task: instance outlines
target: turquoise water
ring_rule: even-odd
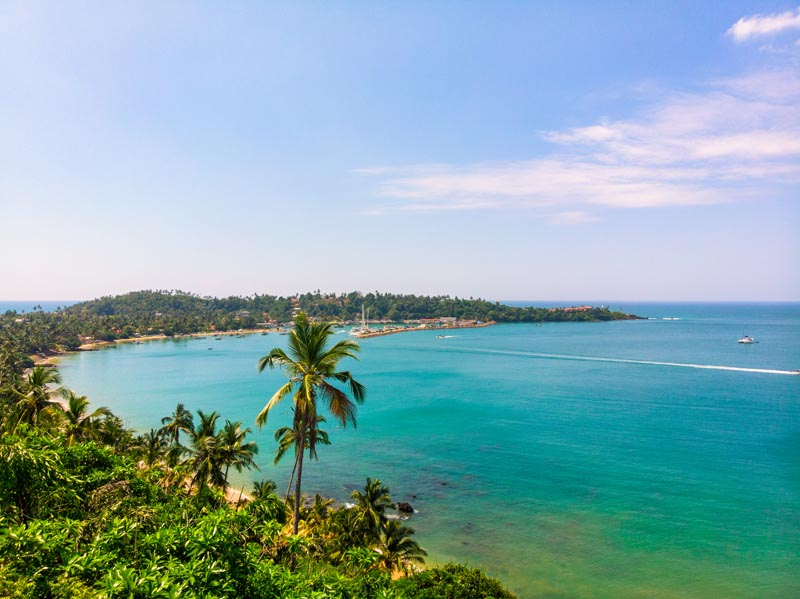
[[[482,566],[505,582],[522,597],[737,597],[800,597],[800,376],[758,372],[800,369],[800,305],[628,305],[624,309],[649,316],[681,319],[576,324],[508,325],[454,331],[444,340],[429,332],[415,332],[362,340],[362,361],[347,365],[369,391],[355,430],[329,424],[333,446],[321,448],[319,461],[304,471],[304,489],[344,499],[370,475],[386,481],[397,500],[409,500],[419,512],[411,520],[419,541],[437,561],[456,560]],[[66,357],[60,366],[66,384],[116,412],[139,430],[157,426],[178,402],[250,424],[273,391],[284,382],[281,372],[256,373],[256,360],[286,337],[253,335],[243,338],[189,339],[128,345]],[[272,430],[288,421],[288,405],[257,437],[262,472],[252,474],[286,485],[290,463],[272,466]],[[735,343],[745,330],[761,342],[750,346]],[[696,368],[707,365],[732,367],[728,370]]]

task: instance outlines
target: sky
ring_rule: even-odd
[[[491,300],[799,301],[800,287],[800,6],[797,1],[537,2],[47,2],[0,0],[0,300],[78,300],[142,289],[175,289],[216,296],[353,290],[480,297]]]

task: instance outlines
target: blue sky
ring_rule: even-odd
[[[508,299],[643,300],[800,300],[800,5],[790,2],[227,2],[4,2],[0,4],[0,185],[0,299],[81,299],[145,288],[174,288],[214,295],[372,290]]]

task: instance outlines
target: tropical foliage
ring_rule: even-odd
[[[191,412],[180,404],[162,420],[163,428],[136,435],[106,408],[94,408],[86,397],[61,388],[56,369],[26,369],[26,361],[0,344],[0,587],[0,596],[19,599],[60,598],[217,598],[412,599],[513,597],[502,586],[482,573],[457,566],[419,570],[425,554],[413,538],[413,531],[397,519],[388,489],[378,479],[367,479],[364,489],[353,493],[354,507],[338,506],[328,498],[281,500],[272,481],[257,482],[248,502],[225,496],[229,472],[254,468],[257,448],[247,437],[250,431],[237,422],[223,421],[218,413]],[[323,361],[308,359],[318,367],[305,386],[291,379],[292,397],[301,388],[339,420],[354,423],[355,412],[349,396],[337,396],[323,385],[343,384],[354,400],[363,399],[363,389],[347,374],[336,369],[338,359],[355,350],[348,343],[335,351],[323,344],[309,344],[320,351],[302,356],[329,356]],[[302,417],[277,435],[280,446],[301,456],[327,441],[315,404],[294,402]]]
[[[63,435],[25,426],[0,440],[0,596],[30,599],[65,597],[146,598],[152,597],[349,598],[512,597],[483,574],[431,578],[438,569],[415,571],[424,553],[410,537],[411,531],[397,521],[381,518],[381,533],[377,541],[371,528],[357,525],[371,520],[360,513],[367,505],[346,509],[320,497],[301,508],[301,531],[295,535],[286,517],[287,507],[274,493],[275,485],[265,482],[244,506],[218,502],[211,492],[201,496],[182,487],[164,488],[152,471],[140,468],[129,456],[95,441],[75,441],[70,445]],[[393,580],[391,572],[408,571],[407,581]],[[435,594],[439,579],[450,594]],[[382,489],[373,511],[385,505]],[[486,587],[491,593],[476,594],[474,590]],[[371,496],[370,483],[360,494]]]
[[[280,368],[284,370],[289,380],[279,388],[257,416],[256,422],[260,428],[265,424],[270,413],[282,400],[291,395],[293,403],[293,425],[291,429],[279,429],[277,438],[279,445],[276,460],[282,456],[288,443],[293,443],[295,451],[295,463],[292,473],[295,483],[295,494],[293,508],[294,535],[298,534],[303,465],[306,449],[314,459],[318,442],[325,444],[329,439],[319,431],[320,416],[318,410],[322,403],[344,427],[348,423],[356,424],[356,404],[364,401],[366,390],[362,384],[355,380],[349,371],[338,370],[339,362],[346,358],[355,358],[360,346],[352,340],[344,340],[328,345],[333,332],[333,326],[328,323],[311,323],[302,311],[296,318],[289,336],[288,349],[274,348],[257,362],[260,373],[266,368]]]

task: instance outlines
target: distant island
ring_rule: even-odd
[[[604,306],[514,307],[481,299],[384,293],[359,293],[326,294],[319,291],[287,297],[268,295],[216,298],[175,290],[143,290],[116,296],[103,297],[47,312],[37,309],[23,314],[10,310],[0,316],[0,343],[13,344],[19,353],[45,355],[76,350],[88,344],[155,336],[172,336],[189,334],[268,330],[287,325],[300,310],[315,319],[344,325],[361,322],[362,311],[366,311],[369,324],[386,326],[389,333],[413,327],[450,328],[458,326],[483,326],[488,323],[585,322],[638,319],[636,315],[611,310]],[[385,334],[377,329],[370,334]]]

